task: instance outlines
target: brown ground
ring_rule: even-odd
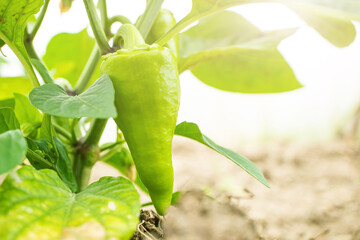
[[[240,148],[236,150],[255,162],[265,174],[272,188],[268,189],[246,174],[232,162],[201,145],[193,142],[177,138],[174,145],[174,163],[176,171],[176,188],[183,191],[192,190],[184,196],[178,207],[172,207],[166,218],[157,222],[157,233],[144,230],[144,223],[140,227],[147,237],[140,237],[136,239],[160,239],[165,228],[166,239],[199,240],[228,239],[303,240],[360,240],[360,149],[356,144],[349,142],[336,142],[324,144],[309,145],[289,144],[278,144]],[[216,197],[216,201],[212,200],[209,196]]]

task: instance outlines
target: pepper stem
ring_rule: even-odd
[[[125,49],[132,49],[143,44],[145,44],[145,42],[142,36],[135,26],[131,24],[123,24],[119,29],[116,34],[114,38],[114,45],[118,46],[123,45]]]

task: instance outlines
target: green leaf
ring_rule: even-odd
[[[51,116],[47,114],[44,114],[44,115],[40,130],[40,138],[44,138],[49,140],[52,141],[54,136],[55,136],[55,130],[53,128],[52,123]]]
[[[356,36],[356,31],[354,26],[350,20],[339,19],[337,16],[331,15],[327,15],[322,12],[317,11],[313,6],[293,6],[289,4],[287,5],[301,18],[310,26],[316,30],[320,34],[332,44],[337,47],[345,47],[352,43]]]
[[[71,84],[74,87],[82,72],[86,63],[89,58],[93,48],[95,45],[95,40],[89,37],[86,28],[80,32],[75,34],[71,33],[61,33],[53,37],[50,41],[47,47],[43,60],[48,69],[55,72],[53,78],[64,78],[68,80]],[[90,84],[94,82],[98,78],[100,74],[99,69],[100,64],[98,64],[91,80]]]
[[[38,12],[41,7],[45,2],[42,0],[2,0],[0,3],[0,38],[9,46],[19,59],[25,68],[31,79],[37,81],[29,59],[23,42],[24,36],[24,32],[27,20],[30,16]]]
[[[100,159],[107,164],[113,167],[117,170],[122,174],[132,181],[144,192],[148,194],[148,191],[144,184],[141,181],[137,173],[133,159],[129,150],[129,149],[124,146],[120,146],[120,149],[115,148],[114,152],[110,151],[104,158]]]
[[[0,50],[5,44],[5,42],[4,41],[0,39]],[[2,58],[0,61],[1,62],[2,62]]]
[[[53,136],[52,142],[48,139],[35,140],[27,139],[28,145],[31,150],[35,152],[41,156],[51,164],[46,164],[39,162],[35,158],[31,158],[31,156],[27,156],[32,166],[39,170],[40,169],[46,169],[50,165],[55,166],[54,168],[58,172],[59,176],[63,181],[73,192],[77,192],[78,188],[74,173],[72,168],[72,164],[70,159],[69,159],[67,151],[65,145],[57,138]]]
[[[14,109],[15,105],[15,101],[14,98],[10,98],[8,99],[0,100],[0,107],[3,108],[9,108]]]
[[[27,145],[25,140],[23,136],[19,130],[11,130],[0,134],[0,174],[5,173],[13,169],[22,162],[25,156],[27,149]]]
[[[20,125],[17,119],[13,110],[14,109],[8,108],[0,108],[0,134],[1,134],[7,131],[12,130],[20,129]]]
[[[355,20],[360,21],[360,2],[357,0],[325,0],[304,0],[300,1],[296,0],[192,0],[193,5],[190,13],[185,18],[185,20],[194,19],[198,19],[202,17],[234,6],[246,4],[251,3],[266,2],[270,2],[281,3],[290,6],[296,6],[301,7],[305,6],[313,11],[322,12],[321,14],[349,20]]]
[[[65,145],[57,138],[55,137],[53,138],[58,154],[59,157],[56,163],[56,168],[61,178],[66,184],[73,192],[77,192],[78,188],[74,173],[72,167],[72,163],[69,157],[68,158],[68,153],[66,148]]]
[[[107,75],[103,75],[87,90],[79,95],[75,96],[69,96],[63,88],[55,84],[46,84],[36,88],[31,91],[29,97],[32,104],[43,112],[55,116],[77,118],[84,117],[105,118],[116,117],[116,111],[114,103],[114,91],[112,83],[110,79]]]
[[[259,50],[251,49],[247,50],[235,47],[224,50],[212,51],[210,57],[207,52],[200,57],[209,59],[205,63],[201,63],[192,69],[192,73],[201,81],[211,86],[225,91],[247,93],[275,93],[289,91],[297,89],[303,86],[296,80],[296,77],[281,54],[276,50]]]
[[[321,0],[304,0],[300,1],[296,0],[260,0],[260,2],[278,2],[289,6],[293,9],[295,8],[307,10],[311,13],[311,12],[315,12],[324,16],[328,16],[334,18],[346,20],[351,20],[360,21],[360,1],[356,0],[325,0],[327,1]]]
[[[25,96],[21,94],[15,93],[14,92],[15,102],[15,113],[20,123],[20,125],[22,125],[26,123],[35,123],[41,121],[42,121],[42,117],[40,113],[35,107],[31,105],[29,99]]]
[[[280,41],[294,33],[296,29],[288,29],[269,32],[262,32],[242,17],[234,12],[224,11],[200,20],[199,24],[180,35],[180,50],[179,71],[181,72],[187,69],[191,69],[192,73],[201,81],[213,87],[226,91],[248,93],[271,93],[288,91],[303,87],[297,80],[289,65],[276,48]]]
[[[28,95],[32,88],[33,88],[28,78],[24,77],[6,77],[2,78],[1,76],[0,81],[0,89],[2,89],[0,92],[0,100],[6,99],[13,98],[13,93],[22,93],[20,94]]]
[[[228,11],[223,11],[221,12],[201,19],[198,24],[185,32],[180,34],[180,54],[181,60],[198,52],[209,50],[216,48],[222,48],[235,45],[239,45],[253,40],[259,37],[263,34],[259,29],[237,13]]]
[[[246,4],[263,2],[268,3],[281,3],[291,8],[312,27],[316,30],[323,36],[336,46],[344,47],[354,40],[354,27],[350,21],[353,20],[360,21],[360,1],[356,0],[301,0],[303,1],[295,0],[192,0],[193,5],[190,13],[180,21],[165,35],[158,40],[159,45],[163,45],[183,29],[201,18],[234,6]]]
[[[45,169],[50,167],[51,165],[54,169],[57,161],[57,154],[51,142],[47,139],[33,140],[29,138],[26,138],[28,146],[28,148],[39,155],[44,159],[46,160],[46,163],[42,162],[39,162],[36,158],[32,158],[32,157],[33,156],[29,155],[27,157],[32,166],[33,166],[37,169]]]
[[[90,185],[83,191],[78,194],[72,193],[68,187],[64,184],[53,170],[36,170],[29,166],[25,166],[6,178],[0,188],[0,220],[2,224],[0,230],[0,239],[129,239],[137,227],[140,208],[139,195],[130,182],[123,178],[105,177]]]
[[[254,163],[242,156],[233,151],[220,146],[215,143],[201,132],[198,126],[194,123],[186,122],[182,122],[176,126],[175,133],[177,135],[183,136],[192,139],[201,143],[205,145],[226,157],[232,161],[239,166],[249,174],[266,186],[269,187],[268,183],[262,173]]]

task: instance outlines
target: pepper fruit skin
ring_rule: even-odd
[[[175,130],[180,101],[180,87],[176,59],[172,53],[168,48],[155,45],[147,45],[145,44],[133,49],[121,49],[114,53],[107,54],[103,59],[100,70],[102,74],[108,74],[113,84],[115,91],[115,104],[117,109],[118,115],[114,120],[123,133],[131,153],[138,173],[141,180],[148,190],[155,208],[159,215],[165,215],[171,203],[174,177],[172,163],[172,141]]]

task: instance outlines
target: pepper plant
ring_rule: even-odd
[[[284,29],[268,32],[262,31],[238,14],[225,9],[234,6],[262,2],[274,2],[284,4],[335,46],[345,47],[355,39],[355,30],[352,21],[360,21],[360,2],[356,0],[329,1],[313,0],[300,1],[290,0],[192,0],[192,8],[189,14],[177,22],[170,11],[162,8],[163,0],[148,0],[143,14],[133,23],[123,15],[108,17],[106,0],[99,0],[97,8],[92,0],[83,0],[84,5],[95,39],[89,38],[86,29],[76,34],[62,33],[54,36],[47,47],[45,55],[40,57],[32,43],[40,28],[50,0],[0,0],[0,30],[1,46],[7,45],[15,54],[25,69],[26,76],[0,77],[0,174],[7,175],[0,187],[0,239],[8,240],[29,239],[129,239],[136,229],[141,206],[138,190],[150,195],[151,202],[142,205],[153,205],[160,215],[164,215],[178,194],[173,192],[172,141],[174,135],[186,137],[199,142],[225,156],[267,187],[269,186],[261,171],[249,160],[235,152],[218,145],[201,132],[195,123],[183,122],[176,125],[180,99],[180,84],[179,75],[188,69],[202,82],[221,90],[242,93],[276,93],[302,88],[290,67],[277,49],[279,42],[294,33],[297,29]],[[89,176],[96,161],[107,163],[121,172],[124,177],[104,177],[89,185]],[[117,138],[114,142],[98,145],[109,118],[114,119],[118,127]],[[68,11],[72,0],[61,0],[61,11]],[[118,21],[122,26],[115,32],[111,32],[111,26]],[[196,25],[183,32],[186,27],[197,21]]]

